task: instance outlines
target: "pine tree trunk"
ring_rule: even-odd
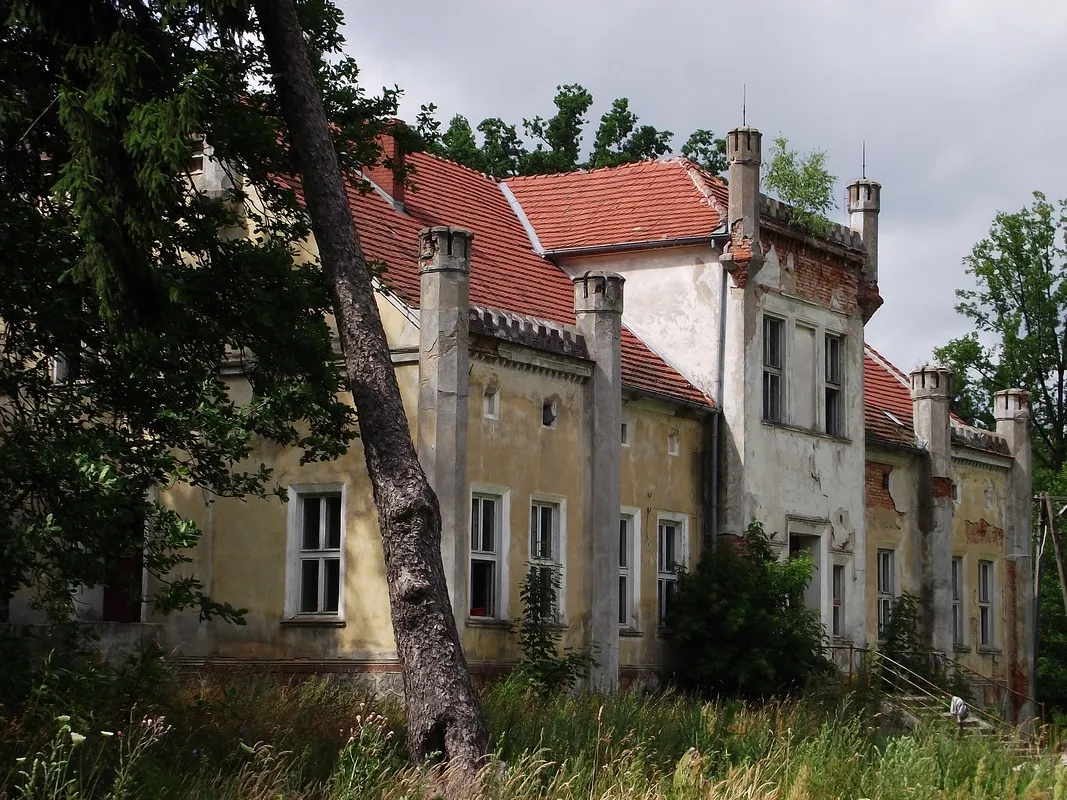
[[[404,681],[410,756],[419,762],[437,752],[462,771],[474,769],[488,750],[488,734],[459,638],[447,590],[441,552],[440,511],[438,501],[418,460],[413,444],[370,276],[362,250],[293,0],[254,0],[283,115],[287,123],[322,264],[330,288],[348,381],[359,417],[360,431],[377,508],[383,545],[393,628]]]

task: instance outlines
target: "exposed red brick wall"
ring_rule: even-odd
[[[952,498],[953,494],[952,482],[950,478],[944,477],[933,477],[932,482],[933,498],[940,499]]]
[[[965,520],[965,534],[968,544],[992,544],[998,547],[1003,546],[1004,538],[1004,533],[1003,529],[989,523],[983,518],[976,522]]]
[[[888,483],[889,475],[893,469],[893,465],[868,461],[865,465],[865,503],[868,508],[879,508],[891,510],[896,510],[893,500],[889,491]]]
[[[773,246],[783,273],[782,288],[791,289],[797,295],[826,308],[833,306],[850,316],[859,313],[859,266],[835,254],[801,241],[765,230],[764,237],[765,251]],[[792,255],[793,271],[791,281],[784,275]],[[793,287],[787,286],[792,281]]]

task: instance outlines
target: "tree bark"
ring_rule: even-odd
[[[254,0],[278,96],[302,179],[304,196],[330,291],[349,385],[355,404],[382,537],[393,630],[404,681],[409,754],[419,762],[439,753],[455,768],[465,771],[476,769],[488,750],[488,733],[460,642],[447,590],[441,552],[440,511],[438,501],[418,460],[412,440],[381,319],[320,96],[293,0]]]

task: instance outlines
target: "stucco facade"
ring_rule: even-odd
[[[950,372],[934,366],[906,377],[865,345],[864,324],[879,307],[877,241],[882,187],[867,179],[849,185],[849,223],[814,234],[792,223],[792,210],[760,193],[761,135],[741,127],[728,135],[729,187],[681,159],[566,175],[512,179],[503,184],[431,156],[413,156],[421,191],[402,195],[385,170],[368,170],[373,192],[351,195],[369,256],[387,262],[389,290],[378,301],[415,444],[442,506],[444,566],[467,657],[474,670],[489,673],[514,663],[520,653],[507,623],[520,615],[519,586],[531,563],[555,566],[561,578],[560,616],[566,646],[597,649],[592,686],[606,689],[669,669],[669,636],[662,623],[676,565],[693,566],[702,550],[761,521],[784,557],[805,549],[817,564],[806,602],[820,613],[831,644],[876,648],[888,601],[908,590],[922,599],[927,646],[1024,695],[1032,694],[1033,623],[1029,553],[1029,434],[1025,392],[998,394],[998,432],[970,429],[949,415]],[[245,626],[200,622],[194,613],[161,619],[167,647],[189,663],[394,674],[397,670],[378,526],[360,441],[335,462],[300,465],[300,453],[258,445],[251,460],[267,464],[290,499],[229,501],[181,485],[162,494],[162,501],[199,525],[204,534],[189,566],[215,596],[247,610]],[[250,391],[238,364],[222,371],[235,398]],[[313,240],[302,257],[317,257]]]

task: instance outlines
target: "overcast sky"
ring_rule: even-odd
[[[859,176],[861,141],[866,141],[868,176],[883,183],[879,283],[885,303],[867,326],[867,340],[907,371],[930,358],[932,348],[969,329],[954,313],[954,289],[968,282],[961,260],[987,231],[997,210],[1018,211],[1038,189],[1055,198],[1067,197],[1067,3],[1063,0],[793,0],[753,0],[725,3],[712,0],[540,0],[521,3],[504,0],[339,0],[346,14],[346,37],[368,88],[397,84],[406,91],[400,115],[412,121],[421,104],[434,102],[442,122],[461,112],[474,123],[493,115],[519,126],[523,117],[550,116],[557,83],[582,83],[595,98],[585,143],[614,97],[626,96],[643,122],[674,131],[676,152],[693,129],[706,127],[719,134],[741,123],[742,84],[747,84],[748,121],[769,137],[783,132],[797,149],[825,149],[842,199],[845,184]],[[843,198],[834,219],[845,221]]]

